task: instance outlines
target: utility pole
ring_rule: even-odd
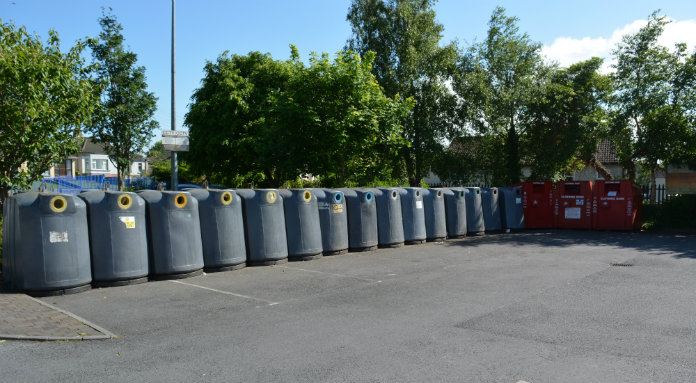
[[[171,60],[171,130],[176,130],[176,118],[175,95],[175,0],[172,0],[172,13]],[[171,190],[176,191],[178,190],[178,169],[177,152],[172,150],[171,155]]]

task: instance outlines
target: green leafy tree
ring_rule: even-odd
[[[104,13],[99,20],[102,30],[98,40],[90,40],[90,45],[95,63],[95,77],[93,81],[101,100],[101,106],[95,115],[95,122],[86,128],[96,141],[102,143],[106,152],[117,166],[119,191],[124,189],[124,176],[128,174],[131,164],[137,154],[142,152],[152,136],[152,131],[160,125],[152,118],[156,110],[156,98],[153,93],[147,91],[145,67],[136,65],[138,55],[125,49],[123,45],[124,39],[121,32],[123,28],[112,14]]]
[[[375,179],[387,179],[391,177],[390,160],[406,144],[401,137],[403,122],[412,109],[412,100],[403,100],[397,95],[393,99],[385,96],[371,71],[374,54],[368,54],[363,60],[355,53],[339,52],[332,62],[327,54],[310,56],[310,66],[296,73],[290,80],[287,92],[281,103],[282,128],[280,141],[293,154],[286,162],[290,171],[309,173],[319,176],[325,186],[342,186],[348,183],[366,184]]]
[[[522,152],[526,157],[532,170],[531,179],[561,179],[585,166],[591,166],[609,180],[611,176],[597,159],[595,155],[599,141],[608,135],[607,112],[605,108],[611,89],[611,83],[609,77],[598,73],[603,61],[599,58],[593,58],[561,69],[548,68],[548,72],[542,76],[541,85],[527,107],[525,125],[526,134],[521,139],[524,148]]]
[[[29,35],[24,27],[18,28],[13,24],[4,23],[0,19],[0,198],[3,203],[12,188],[27,188],[29,181],[37,179],[55,163],[80,150],[80,127],[88,122],[97,103],[90,82],[84,78],[84,61],[81,55],[83,44],[79,42],[65,53],[61,52],[59,37],[54,30],[49,31],[49,37],[45,44],[35,35]]]
[[[190,158],[193,168],[210,177],[211,182],[242,186],[251,184],[277,187],[296,178],[303,173],[312,173],[328,185],[341,185],[347,182],[362,182],[385,174],[382,161],[401,146],[401,125],[411,106],[408,100],[386,98],[371,72],[371,56],[362,61],[356,54],[340,52],[332,62],[327,55],[311,56],[309,68],[300,63],[296,47],[292,47],[290,61],[275,61],[269,55],[253,52],[246,56],[221,54],[216,63],[207,63],[202,85],[194,94],[186,122],[192,138]]]
[[[286,91],[288,82],[294,71],[300,70],[293,61],[276,61],[268,54],[253,52],[246,56],[236,55],[228,56],[226,51],[214,62],[206,63],[201,87],[195,91],[185,121],[191,137],[190,158],[192,167],[208,176],[211,182],[242,186],[250,182],[258,185],[278,187],[286,180],[296,178],[298,174],[283,173],[280,165],[291,157],[285,145],[279,141],[280,133],[277,109],[278,102]],[[298,54],[293,49],[293,58]]]
[[[519,182],[521,175],[521,161],[520,138],[525,132],[525,114],[531,98],[538,94],[538,85],[539,72],[544,70],[540,52],[541,44],[532,41],[526,33],[520,33],[517,24],[518,18],[506,16],[504,8],[496,7],[489,22],[489,28],[486,40],[471,47],[462,58],[459,67],[459,74],[454,78],[453,87],[463,103],[461,109],[468,122],[477,134],[498,136],[492,142],[497,145],[495,162],[486,167],[494,184],[509,184]]]
[[[674,97],[675,101],[672,106],[679,109],[681,113],[681,117],[680,122],[686,126],[683,126],[685,136],[681,149],[673,152],[672,162],[688,165],[691,169],[696,169],[696,50],[686,60],[678,62],[678,66],[674,83]]]
[[[649,171],[653,191],[650,197],[652,203],[655,199],[655,172],[661,167],[681,160],[692,145],[693,135],[693,127],[689,125],[688,104],[691,90],[689,76],[693,62],[687,58],[686,48],[685,44],[677,44],[673,53],[657,42],[669,20],[655,12],[649,17],[648,24],[632,35],[625,35],[614,52],[616,59],[614,78],[615,85],[613,131],[619,143],[619,154],[622,161],[630,170],[629,175],[630,179],[635,179],[635,162],[639,162]]]
[[[442,152],[444,139],[454,137],[457,131],[456,110],[456,98],[445,85],[454,72],[458,53],[454,42],[440,47],[444,27],[437,22],[434,8],[435,0],[352,0],[347,17],[352,29],[352,35],[346,47],[364,56],[369,52],[375,52],[373,72],[388,97],[400,96],[413,98],[415,105],[410,117],[405,123],[403,136],[410,143],[400,151],[409,183],[414,186],[420,185],[420,181],[432,166],[433,160],[437,154]]]

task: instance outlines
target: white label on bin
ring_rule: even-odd
[[[565,218],[568,219],[580,219],[581,217],[581,209],[577,207],[574,207],[570,208],[565,208]]]
[[[608,191],[607,195],[610,196],[615,197],[617,195],[617,191]]]
[[[135,227],[135,220],[134,216],[123,216],[119,217],[120,221],[124,223],[126,228],[129,229],[134,229]]]
[[[423,207],[423,202],[421,200],[417,200],[416,203],[416,208],[418,209],[422,209]]]
[[[576,199],[576,205],[579,206],[583,206],[584,204],[584,199]]]
[[[522,198],[520,197],[516,197],[515,202],[516,200],[516,204],[521,204],[522,202]]]
[[[49,234],[49,242],[52,243],[65,243],[69,242],[68,237],[68,232],[58,232],[50,231]]]

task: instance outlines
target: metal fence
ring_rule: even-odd
[[[102,175],[83,175],[81,176],[67,176],[46,178],[32,182],[29,190],[40,191],[48,191],[69,194],[77,194],[86,190],[109,190],[114,191],[118,190],[118,179],[115,177],[106,177]],[[154,178],[148,177],[125,177],[124,182],[125,188],[134,190],[153,189],[157,186]]]
[[[491,185],[484,183],[474,183],[452,182],[442,182],[444,183],[429,184],[428,186],[431,188],[438,188],[445,187],[443,188],[454,187],[472,187],[489,188],[492,186]]]
[[[674,196],[667,193],[666,185],[656,185],[655,192],[655,204],[660,205]],[[642,192],[644,203],[649,203],[650,199],[651,191],[653,190],[651,185],[642,185]]]

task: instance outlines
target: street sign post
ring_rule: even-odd
[[[189,151],[189,140],[188,131],[174,130],[162,130],[162,141],[163,149],[166,150],[176,152],[185,152]]]

